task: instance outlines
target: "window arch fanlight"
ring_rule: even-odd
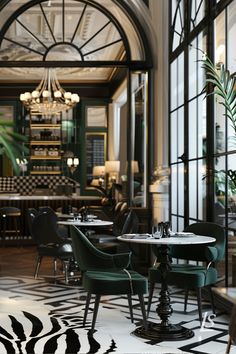
[[[0,10],[0,65],[17,66],[22,62],[30,66],[37,62],[37,66],[43,66],[47,62],[59,61],[66,66],[112,65],[129,66],[130,62],[135,62],[150,63],[150,57],[143,42],[143,37],[138,34],[140,30],[132,19],[131,15],[120,4],[113,0],[40,0],[32,0],[19,6],[19,1],[11,0],[5,1]]]

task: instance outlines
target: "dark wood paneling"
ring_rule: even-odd
[[[87,200],[63,199],[59,200],[42,200],[44,199],[36,200],[33,199],[29,200],[0,200],[0,208],[3,207],[10,206],[18,208],[21,210],[21,235],[25,238],[21,238],[20,243],[25,244],[32,243],[32,241],[29,237],[29,233],[27,225],[26,214],[26,210],[29,208],[33,208],[37,209],[43,206],[50,206],[54,210],[60,207],[64,208],[70,205],[78,208],[84,205],[100,205],[100,200],[92,199],[88,201]],[[18,244],[18,240],[12,239],[8,241],[7,240],[6,244]],[[11,227],[11,224],[8,226]]]

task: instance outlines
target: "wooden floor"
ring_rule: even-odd
[[[17,247],[8,246],[6,247],[0,247],[0,276],[33,276],[34,274],[36,256],[37,254],[35,246],[31,246]],[[40,273],[43,274],[52,275],[53,269],[52,260],[49,258],[44,258],[41,265]]]

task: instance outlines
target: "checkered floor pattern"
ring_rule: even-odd
[[[19,353],[54,353],[59,354],[66,353],[70,354],[79,353],[111,353],[128,354],[170,353],[221,354],[225,353],[226,345],[228,338],[228,315],[218,312],[216,318],[201,328],[198,319],[197,303],[193,293],[190,297],[187,312],[183,313],[183,291],[176,289],[171,289],[171,299],[174,312],[171,321],[175,323],[180,323],[194,331],[194,337],[185,341],[167,342],[155,342],[142,339],[132,335],[133,330],[140,325],[141,318],[138,299],[134,297],[133,306],[135,323],[130,322],[127,300],[124,296],[107,296],[102,298],[102,302],[99,309],[96,327],[96,331],[92,336],[89,330],[92,310],[91,306],[87,325],[83,328],[82,321],[86,294],[81,286],[75,285],[67,286],[60,282],[55,283],[49,282],[44,279],[35,280],[30,277],[0,277],[0,354]],[[155,322],[159,322],[155,311],[158,301],[158,289],[156,289],[149,320]],[[211,313],[209,305],[206,301],[203,306],[206,317]],[[236,354],[236,347],[232,346],[231,354]]]

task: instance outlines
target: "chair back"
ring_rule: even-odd
[[[21,213],[20,209],[19,209],[15,207],[11,207],[7,206],[5,207],[1,207],[0,210],[0,216],[14,215],[19,216],[21,215]]]
[[[63,239],[59,236],[58,232],[57,217],[55,213],[49,210],[47,211],[38,213],[35,217],[32,223],[32,236],[38,245],[47,244],[59,244],[63,243]]]
[[[138,230],[139,226],[139,222],[138,218],[136,214],[133,210],[128,210],[124,209],[126,210],[120,211],[120,212],[116,218],[115,218],[113,226],[113,232],[114,236],[119,236],[123,234],[130,233],[136,233]]]
[[[32,227],[33,221],[38,214],[38,211],[34,208],[28,208],[26,212],[26,220],[29,232],[32,238],[33,238]]]
[[[210,244],[206,245],[195,245],[194,247],[190,246],[171,246],[171,257],[178,258],[187,260],[204,261],[209,261],[218,262],[223,259],[225,251],[225,232],[221,225],[209,222],[198,222],[188,226],[184,231],[193,233],[197,235],[208,236],[214,237],[216,239],[215,243]]]
[[[102,268],[107,269],[110,262],[110,267],[113,267],[114,265],[109,255],[99,250],[95,247],[93,245],[87,238],[79,229],[72,225],[70,228],[70,233],[72,240],[72,247],[75,259],[79,266],[79,269],[83,272],[89,270],[93,270],[98,268],[100,269]]]

